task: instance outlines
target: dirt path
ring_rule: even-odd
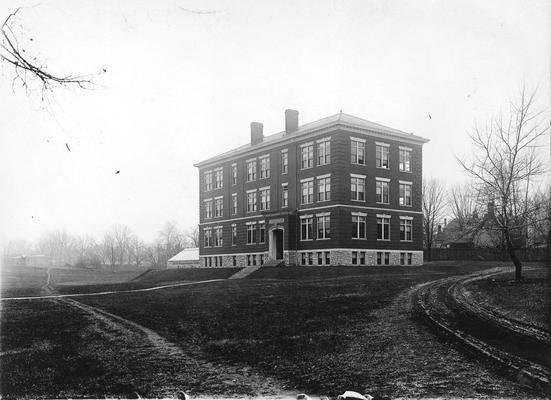
[[[468,357],[448,342],[439,340],[432,331],[417,323],[412,314],[412,296],[424,283],[403,292],[395,298],[391,304],[375,311],[372,315],[375,319],[364,324],[366,335],[351,346],[347,351],[349,357],[355,357],[359,354],[365,355],[358,369],[370,375],[370,381],[383,393],[392,397],[413,398],[441,396],[450,397],[511,397],[522,398],[526,397],[526,388],[498,375],[486,364]],[[363,365],[377,365],[373,370],[366,369]],[[367,387],[363,390],[369,393],[371,388]]]
[[[546,348],[545,342],[534,341],[533,333],[525,327],[515,326],[517,322],[513,320],[504,318],[487,310],[481,310],[461,296],[463,283],[486,278],[507,272],[502,269],[492,269],[465,276],[460,276],[445,278],[420,285],[412,293],[414,313],[438,334],[458,344],[460,348],[468,351],[495,368],[499,368],[502,372],[506,372],[519,383],[548,390],[549,380],[549,372],[547,368],[538,362]]]
[[[184,286],[196,285],[222,281],[226,279],[216,279],[201,281],[185,282],[174,284],[156,286],[148,288],[113,291],[109,291],[90,293],[57,294],[53,294],[53,290],[50,285],[50,274],[48,269],[47,281],[46,284],[42,286],[41,291],[43,294],[39,296],[11,297],[6,297],[0,298],[0,301],[32,300],[51,299],[72,298],[76,297],[109,295],[121,293],[132,293],[153,291]]]

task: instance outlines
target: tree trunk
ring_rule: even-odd
[[[515,268],[515,281],[519,283],[522,279],[522,264],[516,253],[515,249],[511,241],[509,234],[506,230],[505,235],[506,243],[508,252],[510,257],[514,264]]]

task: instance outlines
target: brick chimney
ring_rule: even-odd
[[[298,111],[290,109],[286,109],[285,112],[285,133],[288,134],[292,133],[298,130]]]
[[[251,122],[250,127],[251,125],[251,145],[254,145],[262,142],[264,137],[263,134],[263,124],[258,122]]]

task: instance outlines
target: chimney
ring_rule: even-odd
[[[298,130],[298,111],[290,109],[286,109],[285,112],[285,133],[288,134],[292,133]]]
[[[262,142],[264,137],[263,134],[263,124],[258,122],[251,122],[250,127],[251,125],[251,145],[254,145]]]

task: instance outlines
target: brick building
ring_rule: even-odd
[[[422,146],[427,139],[341,113],[299,127],[297,110],[285,110],[285,131],[264,137],[262,123],[251,122],[251,143],[196,164],[200,179],[200,264],[207,267],[287,264],[296,265],[422,265]]]

